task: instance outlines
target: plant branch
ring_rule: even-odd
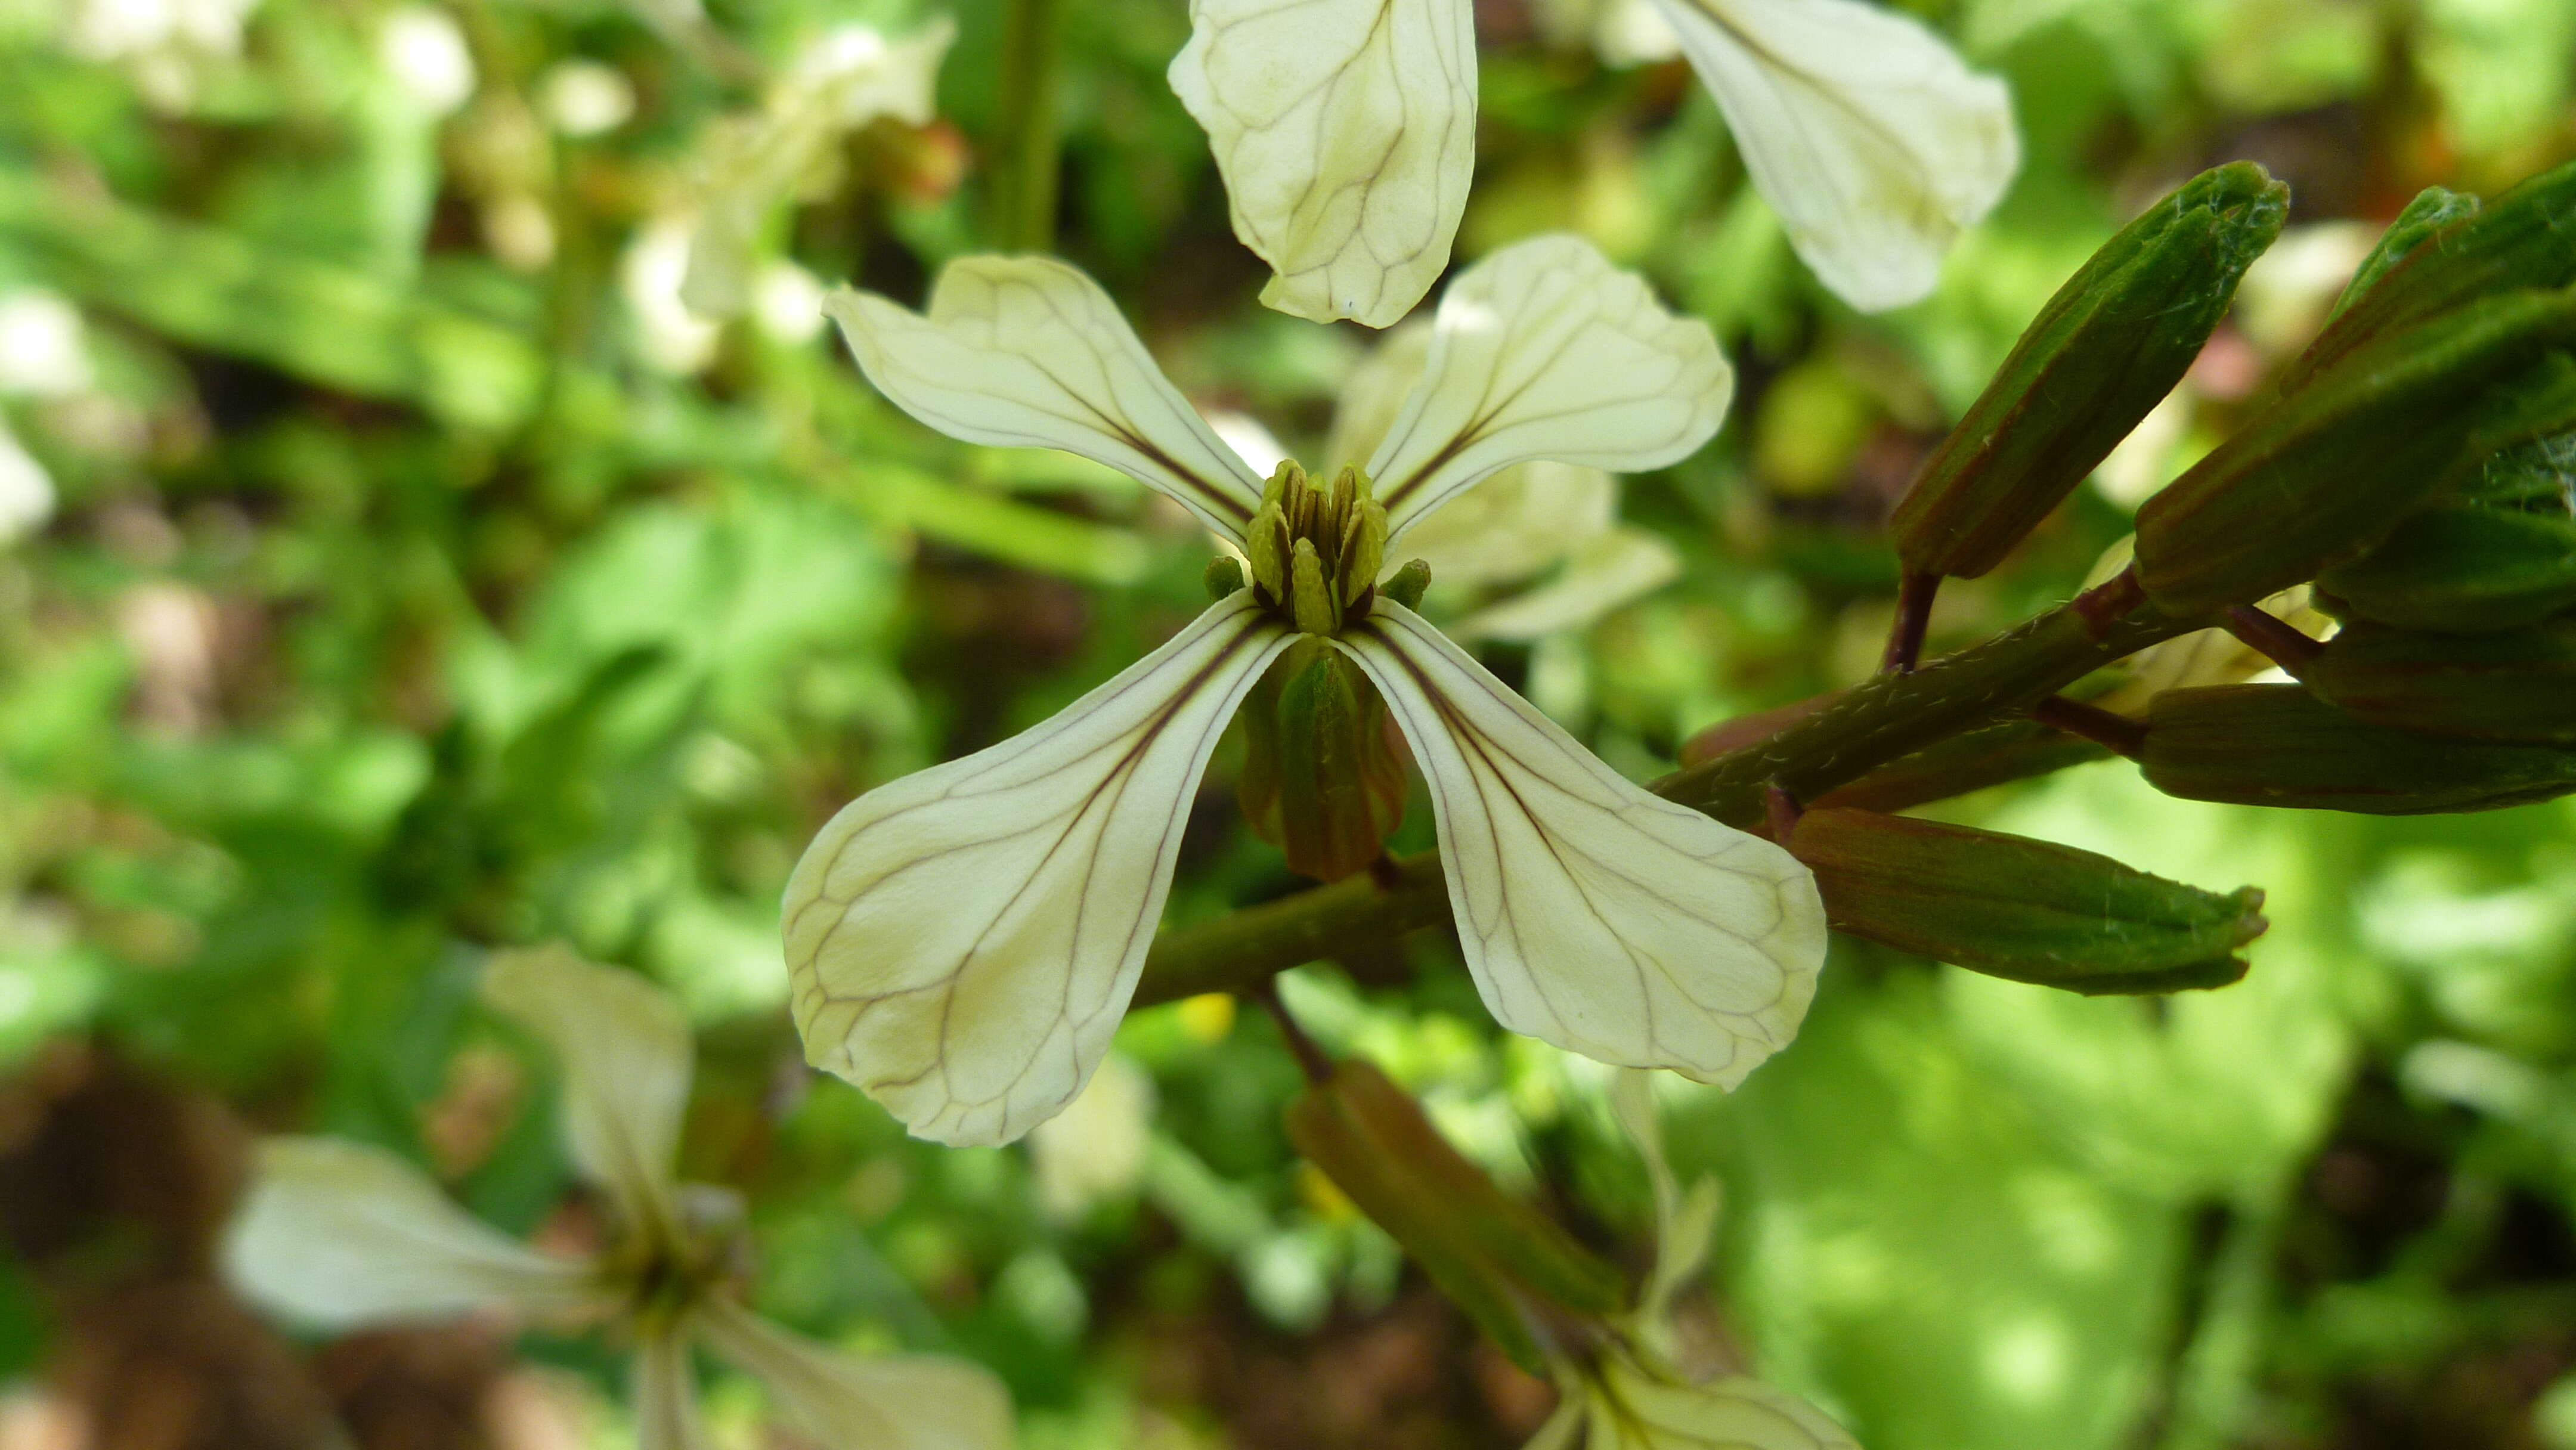
[[[995,160],[990,176],[991,233],[998,250],[1045,253],[1054,249],[1060,143],[1056,100],[1061,0],[1006,0]]]
[[[2023,715],[2032,705],[2094,670],[2155,643],[2206,625],[2207,620],[2170,620],[2115,583],[2058,607],[1982,644],[1923,664],[1910,672],[1877,675],[1763,739],[1725,752],[1649,784],[1654,792],[1741,828],[1764,820],[1774,784],[1799,800],[1813,800],[1882,766],[1959,734]],[[1149,954],[1135,1003],[1144,1006],[1207,992],[1243,990],[1279,971],[1446,921],[1450,910],[1436,854],[1397,859],[1392,888],[1366,874],[1160,935]]]

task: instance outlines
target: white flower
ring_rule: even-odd
[[[919,1135],[954,1143],[1008,1142],[1063,1108],[1097,1067],[1134,989],[1169,888],[1187,807],[1220,732],[1264,669],[1303,633],[1323,637],[1367,674],[1429,779],[1449,892],[1469,972],[1502,1025],[1611,1063],[1666,1067],[1730,1087],[1795,1032],[1824,953],[1825,925],[1812,877],[1781,849],[1641,790],[1596,759],[1410,610],[1376,589],[1379,562],[1401,559],[1419,520],[1484,477],[1537,458],[1632,471],[1674,463],[1716,432],[1732,377],[1705,324],[1675,318],[1583,241],[1551,235],[1503,249],[1459,277],[1445,297],[1423,375],[1368,464],[1324,489],[1284,464],[1266,488],[1159,372],[1106,294],[1075,269],[1045,258],[973,258],[949,265],[922,314],[846,289],[827,304],[871,382],[913,416],[970,443],[1058,447],[1116,467],[1183,504],[1249,559],[1253,577],[1157,651],[1037,728],[985,751],[882,786],[843,809],[811,844],[787,887],[784,922],[795,1013],[811,1061],[860,1085]]]
[[[937,72],[955,36],[955,22],[943,14],[908,37],[892,41],[868,26],[848,23],[827,33],[773,84],[760,113],[720,122],[702,166],[700,214],[680,295],[691,310],[709,317],[732,317],[753,304],[756,246],[773,210],[808,187],[842,139],[884,116],[918,127],[932,121]]]
[[[1527,640],[1582,626],[1670,581],[1680,572],[1680,555],[1658,535],[1617,524],[1617,478],[1605,469],[1541,458],[1500,470],[1423,520],[1407,540],[1407,554],[1427,561],[1436,580],[1492,588],[1525,585],[1554,569],[1554,577],[1486,605],[1446,627],[1452,637]],[[1391,426],[1403,400],[1422,376],[1434,334],[1428,322],[1410,322],[1387,333],[1367,359],[1350,373],[1340,390],[1324,455],[1335,462],[1364,462]]]
[[[1193,36],[1169,68],[1172,88],[1209,135],[1240,239],[1274,268],[1264,302],[1304,317],[1388,326],[1411,309],[1445,268],[1472,171],[1476,93],[1471,0],[1192,0]],[[1933,287],[1946,248],[1997,202],[2020,162],[2007,88],[1975,72],[1920,22],[1860,0],[1651,0],[1727,118],[1755,185],[1780,213],[1794,247],[1826,284],[1853,306],[1874,312],[1921,299]]]
[[[675,1184],[671,1174],[691,1072],[691,1036],[675,1001],[634,974],[585,963],[557,949],[497,955],[482,984],[486,1001],[547,1044],[562,1062],[563,1127],[574,1168],[602,1195],[612,1221],[612,1243],[590,1259],[543,1253],[504,1236],[459,1209],[417,1168],[380,1148],[325,1138],[274,1138],[261,1145],[254,1180],[223,1246],[227,1273],[247,1295],[291,1319],[334,1330],[498,1308],[522,1316],[580,1315],[618,1320],[634,1341],[633,1399],[642,1450],[692,1450],[701,1445],[690,1358],[696,1343],[765,1381],[779,1406],[821,1444],[839,1450],[981,1450],[1011,1443],[1008,1393],[980,1366],[930,1355],[855,1359],[764,1322],[725,1293],[725,1216],[708,1208],[724,1196]]]
[[[1856,1441],[1834,1421],[1798,1397],[1750,1376],[1732,1375],[1694,1384],[1671,1366],[1667,1308],[1670,1294],[1698,1270],[1716,1221],[1717,1199],[1715,1180],[1704,1178],[1683,1193],[1665,1158],[1647,1074],[1622,1073],[1612,1092],[1613,1110],[1646,1159],[1657,1203],[1658,1259],[1636,1313],[1626,1323],[1607,1326],[1602,1342],[1581,1349],[1561,1348],[1551,1367],[1562,1394],[1557,1410],[1528,1444],[1531,1450],[1711,1450],[1860,1450]]]

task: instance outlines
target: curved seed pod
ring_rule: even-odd
[[[2473,441],[2491,450],[2493,419],[2469,402],[2524,377],[2548,352],[2576,339],[2576,293],[2527,291],[2494,296],[2375,340],[2267,409],[2139,510],[2135,568],[2150,600],[2168,615],[2187,617],[2264,597],[2368,550],[2451,479],[2455,463]]]
[[[2297,686],[2252,684],[2167,692],[2152,703],[2141,766],[2148,781],[2171,796],[2222,802],[2393,815],[2476,811],[2524,804],[2576,792],[2576,751],[2529,745],[2441,740],[2356,719]]]
[[[2351,625],[2334,637],[2308,669],[2306,683],[2320,696],[2351,715],[2376,723],[2438,736],[2576,746],[2576,616],[2564,616],[2529,628],[2467,635],[2432,634],[2368,623]]]
[[[1973,578],[1990,570],[2076,486],[2180,379],[2230,305],[2246,268],[2276,239],[2286,215],[2289,190],[2252,162],[2235,162],[2202,174],[2153,205],[2103,246],[2051,299],[1909,489],[1892,520],[1898,551],[1909,570]]]
[[[2363,558],[2321,573],[2317,583],[2346,616],[2414,629],[2466,634],[2519,628],[2576,605],[2576,521],[2539,513],[2444,505],[2424,510],[2403,522],[2388,539]]]
[[[1805,812],[1790,835],[1789,848],[1817,874],[1831,923],[1840,930],[1986,974],[2089,994],[2142,993],[2222,986],[2242,978],[2247,964],[2233,953],[2266,930],[2262,891],[2249,887],[2224,896],[2140,872],[2106,856],[2011,835],[1854,809],[1824,808]]]

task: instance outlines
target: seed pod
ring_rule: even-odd
[[[2151,705],[2142,768],[2148,781],[2169,795],[2199,800],[2388,815],[2476,811],[2530,803],[2576,791],[2576,751],[2529,745],[2439,740],[2355,718],[2318,699],[2302,686],[2250,684],[2168,692]]]
[[[1427,1119],[1414,1099],[1364,1060],[1344,1059],[1291,1103],[1286,1113],[1287,1132],[1299,1150],[1418,1261],[1440,1287],[1524,1368],[1543,1374],[1545,1361],[1531,1326],[1555,1312],[1598,1316],[1621,1311],[1630,1296],[1623,1276],[1553,1222],[1503,1193],[1484,1172],[1457,1152]]]
[[[2476,300],[2516,289],[2559,289],[2576,280],[2576,249],[2567,239],[2576,232],[2576,162],[2530,178],[2482,205],[2448,193],[2418,195],[2348,290],[2332,321],[2292,368],[2284,386],[2296,388],[2381,337]]]
[[[2136,568],[2149,599],[2168,615],[2187,617],[2262,598],[2366,551],[2450,479],[2455,462],[2490,417],[2468,402],[2526,374],[2552,349],[2576,339],[2576,293],[2520,292],[2491,297],[2375,340],[2267,409],[2142,508],[2137,519]]]
[[[2230,304],[2245,270],[2276,239],[2286,214],[2288,189],[2251,162],[2235,162],[2202,174],[2155,204],[2107,243],[2055,294],[1910,488],[1891,521],[1899,554],[1913,572],[1973,578],[1990,570],[2076,486],[2181,378]]]
[[[2388,539],[2362,558],[2320,573],[2317,585],[2347,617],[2424,630],[2469,634],[2529,625],[2576,604],[2576,521],[2544,513],[2465,506],[2436,506],[2408,517]]]
[[[1246,757],[1238,783],[1238,801],[1255,833],[1281,847],[1291,869],[1327,883],[1359,874],[1383,855],[1383,843],[1402,819],[1406,790],[1405,764],[1393,745],[1385,703],[1358,667],[1320,639],[1299,639],[1258,681],[1237,715],[1245,726]]]
[[[1805,812],[1789,837],[1789,850],[1814,871],[1833,927],[1985,974],[2088,994],[2143,993],[2225,985],[2241,978],[2247,965],[2233,954],[2265,930],[2261,891],[2251,887],[2223,896],[2140,872],[2106,856],[2011,835],[1853,809],[1822,808]]]
[[[2330,641],[2308,670],[2306,684],[2325,700],[2362,720],[2436,736],[2576,746],[2576,616],[2563,616],[2542,624],[2510,631],[2462,635],[2431,634],[2367,623],[2351,625]]]

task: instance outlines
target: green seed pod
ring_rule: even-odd
[[[2222,986],[2242,978],[2247,964],[2234,953],[2265,930],[2262,891],[2249,887],[2224,896],[2140,872],[2106,856],[2004,834],[1860,810],[1824,808],[1805,812],[1790,835],[1788,849],[1815,872],[1831,923],[1840,930],[1990,975],[2089,994],[2139,993]]]
[[[1514,1360],[1534,1373],[1545,1373],[1545,1358],[1532,1324],[1568,1313],[1594,1317],[1620,1312],[1630,1299],[1620,1271],[1579,1244],[1558,1225],[1512,1198],[1447,1142],[1408,1095],[1365,1060],[1345,1059],[1291,1103],[1286,1112],[1287,1133],[1300,1151],[1415,1258],[1449,1297],[1466,1311]]]
[[[2414,629],[2467,634],[2519,628],[2576,605],[2576,520],[2537,512],[2448,505],[2425,509],[2405,520],[2393,534],[2363,558],[2322,572],[2316,583],[2345,616]]]
[[[2482,209],[2482,198],[2436,186],[2421,191],[2387,227],[2340,294],[2326,321],[2329,327],[2373,291],[2380,279],[2441,229]],[[2304,356],[2299,363],[2304,369],[2313,359]]]
[[[2318,699],[2302,686],[2249,684],[2167,692],[2152,703],[2141,766],[2148,781],[2169,795],[2199,800],[2388,815],[2476,811],[2530,803],[2576,791],[2576,751],[2528,745],[2446,741],[2359,720]]]
[[[1320,639],[1299,639],[1258,681],[1238,713],[1246,731],[1246,757],[1238,783],[1238,801],[1254,832],[1282,848],[1290,868],[1325,883],[1365,872],[1383,853],[1383,842],[1401,821],[1406,795],[1405,766],[1392,741],[1386,705],[1358,666]]]
[[[2568,240],[2576,231],[2576,163],[2569,163],[2528,179],[2478,207],[2457,196],[2418,197],[2383,241],[2376,271],[2365,263],[2366,277],[2357,276],[2336,316],[2291,370],[2284,387],[2296,388],[2385,336],[2478,300],[2518,289],[2560,289],[2576,281],[2576,248]]]
[[[2483,446],[2495,419],[2469,401],[2528,376],[2548,351],[2576,339],[2576,293],[2519,292],[2488,298],[2375,340],[2269,407],[2141,509],[2137,519],[2136,568],[2149,599],[2168,615],[2189,617],[2268,596],[2368,550],[2453,477],[2454,466],[2475,437]]]
[[[1913,484],[1891,521],[1899,553],[1911,571],[1973,578],[1990,570],[2085,478],[2180,379],[2230,305],[2246,268],[2276,239],[2286,214],[2288,189],[2251,162],[2236,162],[2204,173],[2150,207],[2101,248],[2052,298]]]
[[[2431,634],[2367,623],[2352,624],[2332,639],[2308,669],[2306,684],[2322,698],[2362,720],[2436,736],[2576,746],[2576,616],[2563,616],[2540,625],[2510,631],[2462,635]]]

